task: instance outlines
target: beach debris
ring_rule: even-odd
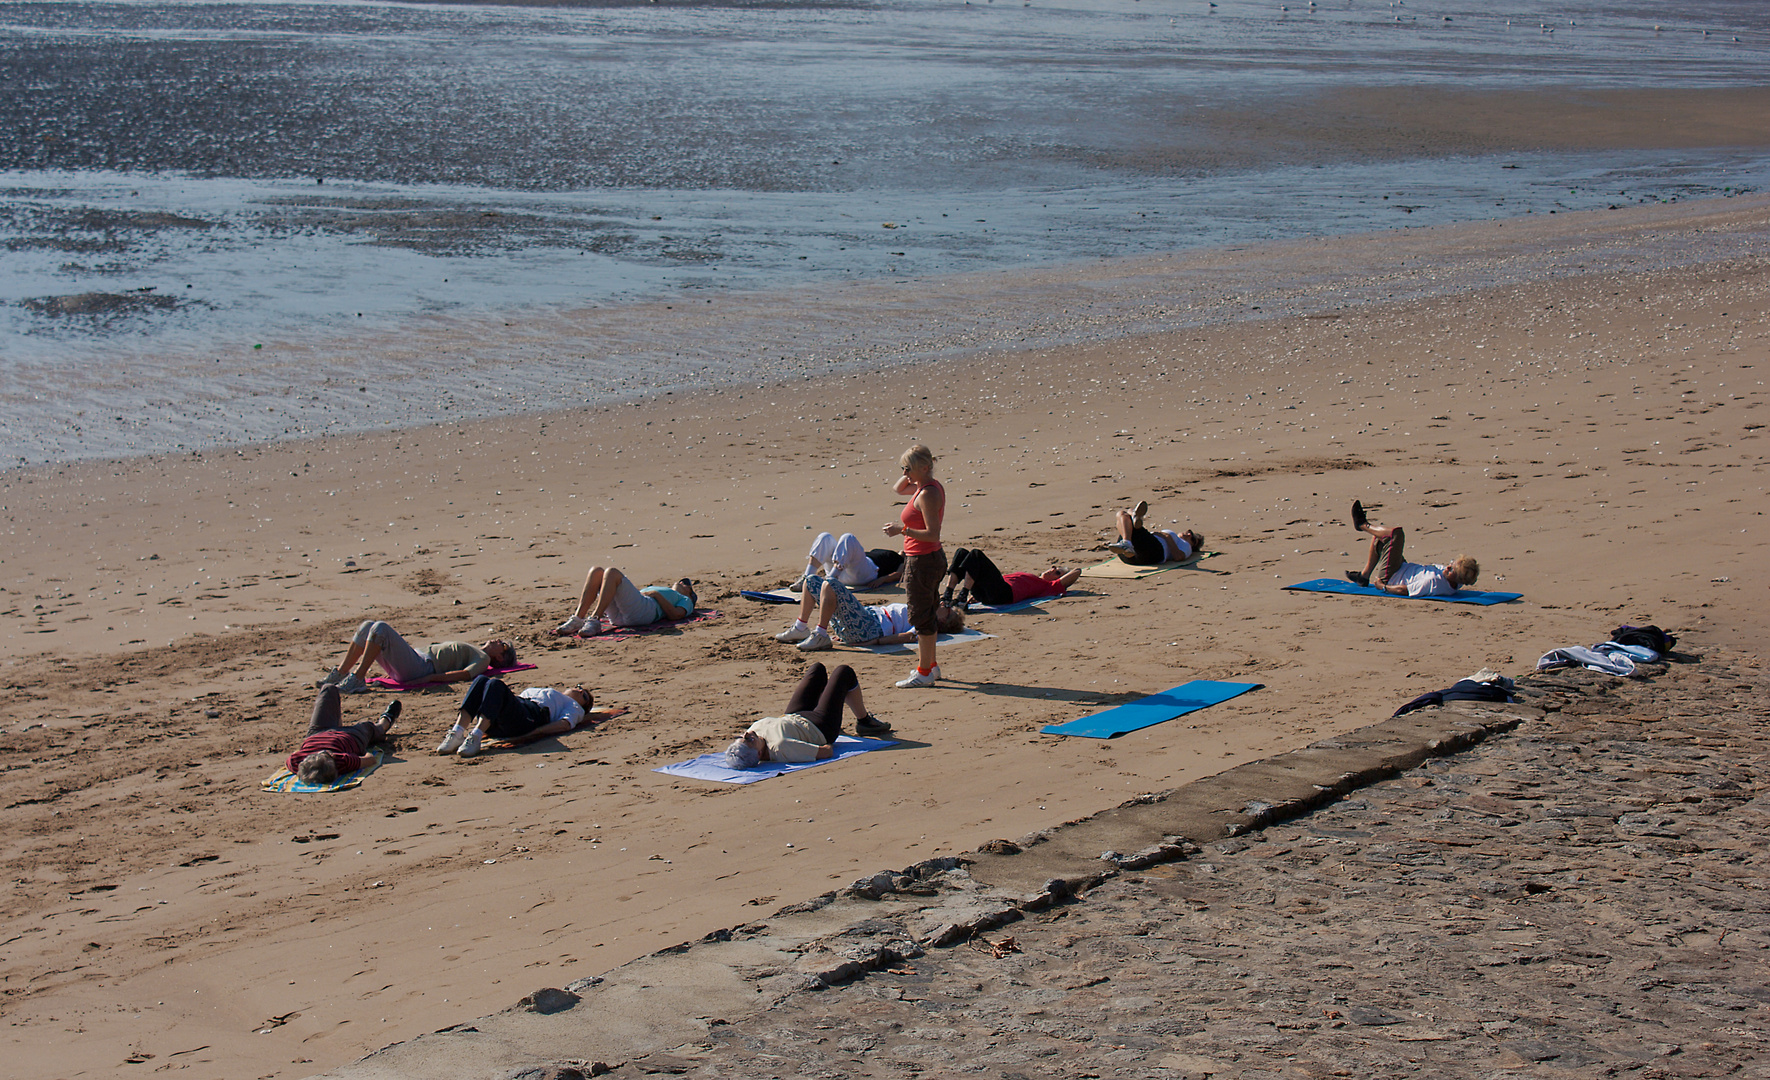
[[[1002,959],[1013,953],[1018,953],[1022,951],[1018,945],[1015,938],[1010,935],[996,941],[991,941],[986,938],[973,938],[969,944],[975,951],[987,953],[994,959]]]
[[[567,1010],[575,1006],[581,999],[578,994],[558,988],[542,988],[526,996],[518,1002],[518,1006],[537,1013],[550,1014]]]

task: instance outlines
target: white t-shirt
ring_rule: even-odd
[[[576,701],[564,693],[549,687],[532,687],[520,693],[519,697],[543,704],[548,709],[551,720],[555,722],[565,719],[573,730],[585,719],[586,712]]]
[[[1409,597],[1450,595],[1457,591],[1446,578],[1447,566],[1405,563],[1390,577],[1388,585],[1405,585]]]
[[[812,723],[799,714],[790,714],[782,717],[765,717],[752,724],[748,730],[760,736],[768,746],[772,760],[793,763],[816,761],[818,752],[826,744],[822,732]]]
[[[1163,541],[1167,554],[1167,561],[1183,561],[1191,556],[1193,548],[1178,534],[1169,530],[1162,530],[1154,533]]]
[[[881,638],[909,632],[911,628],[909,609],[907,604],[874,605],[873,610],[879,619],[881,627]]]

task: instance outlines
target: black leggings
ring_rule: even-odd
[[[904,556],[899,552],[886,549],[870,549],[867,553],[868,558],[874,565],[880,577],[885,577],[902,569],[904,562]]]
[[[460,706],[460,713],[489,720],[488,733],[495,738],[510,739],[522,737],[551,722],[551,716],[547,707],[538,702],[519,697],[500,679],[481,674],[474,679]]]
[[[789,700],[785,713],[802,715],[816,726],[824,736],[827,743],[833,745],[841,731],[844,702],[847,694],[858,687],[860,681],[851,666],[845,665],[838,666],[832,674],[827,672],[823,663],[814,663],[805,673]]]
[[[979,602],[990,605],[1005,605],[1013,602],[1012,589],[1005,581],[1000,571],[981,550],[958,548],[951,566],[950,574],[960,582],[967,576],[972,578],[971,596]]]

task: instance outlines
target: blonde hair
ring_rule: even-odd
[[[900,466],[906,468],[921,465],[931,469],[936,459],[929,448],[921,444],[914,444],[900,456]]]
[[[1472,585],[1478,578],[1480,570],[1477,560],[1465,554],[1460,554],[1451,563],[1449,569],[1455,573],[1461,586]]]
[[[296,772],[298,778],[301,782],[312,785],[322,785],[332,782],[338,775],[337,763],[329,751],[319,751],[303,758],[298,764]]]

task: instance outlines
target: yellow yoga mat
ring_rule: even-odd
[[[1096,565],[1087,567],[1082,570],[1081,576],[1087,578],[1126,579],[1142,578],[1165,572],[1172,569],[1194,565],[1203,559],[1214,557],[1217,552],[1207,552],[1186,560],[1155,565],[1133,565],[1125,563],[1115,557]]]

